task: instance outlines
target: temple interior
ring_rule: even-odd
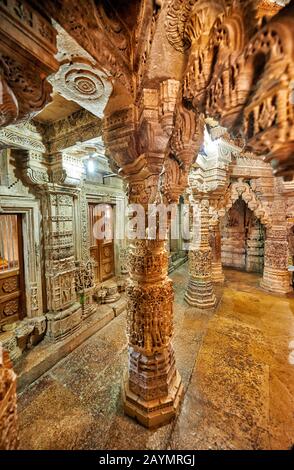
[[[180,449],[207,450],[285,450],[294,448],[294,15],[294,0],[80,0],[5,0],[0,2],[0,450]]]

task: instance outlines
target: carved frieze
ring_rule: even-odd
[[[49,154],[56,153],[73,146],[77,141],[81,141],[81,142],[96,138],[101,135],[102,129],[102,121],[91,113],[84,109],[75,112],[66,118],[47,124],[36,122],[36,125],[42,135],[43,141]]]

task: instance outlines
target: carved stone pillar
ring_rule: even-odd
[[[18,445],[17,407],[16,406],[16,376],[11,367],[11,363],[7,352],[2,352],[2,348],[0,346],[0,450],[13,450],[17,449]]]
[[[159,239],[157,233],[157,239],[153,240],[145,239],[140,240],[136,239],[129,240],[129,250],[128,259],[130,279],[126,291],[128,295],[128,326],[129,348],[129,371],[124,392],[124,407],[126,414],[137,419],[141,423],[150,428],[159,426],[168,422],[175,416],[183,393],[181,378],[176,368],[174,352],[171,342],[173,331],[173,291],[172,282],[168,277],[168,254],[166,248],[166,241]],[[135,190],[137,194],[142,193],[142,185],[138,185]],[[134,193],[134,185],[130,193]]]
[[[74,189],[49,184],[47,187],[42,190],[42,208],[45,252],[45,267],[47,302],[47,337],[52,341],[60,340],[75,331],[80,325],[82,317],[82,311],[81,304],[77,301],[77,297],[75,287],[75,277],[76,271],[74,245],[74,200],[77,196]]]
[[[196,243],[193,241],[190,247],[189,256],[189,277],[188,286],[185,294],[185,298],[188,304],[195,307],[203,309],[213,309],[216,303],[216,298],[214,293],[212,277],[212,250],[209,244],[209,199],[205,197],[199,202],[200,217],[200,235],[198,243],[196,235],[199,228],[196,224],[196,227],[193,220],[193,233],[196,239]]]
[[[144,231],[143,236],[138,239],[130,238],[128,261],[130,281],[126,290],[128,297],[129,374],[124,387],[124,408],[126,413],[148,427],[155,427],[169,422],[176,414],[183,391],[180,376],[176,369],[173,349],[171,344],[172,326],[173,291],[171,282],[167,276],[168,268],[168,257],[165,240],[159,239],[158,229],[154,239]],[[103,138],[109,155],[121,169],[120,173],[129,184],[129,202],[139,204],[145,208],[145,216],[148,205],[160,200],[169,203],[177,203],[188,182],[189,169],[199,147],[201,131],[199,121],[193,111],[185,108],[180,98],[177,102],[178,83],[163,83],[160,89],[143,89],[139,108],[132,105],[109,113],[104,120]]]
[[[261,287],[271,292],[282,294],[290,293],[292,290],[290,274],[288,270],[288,258],[289,252],[286,227],[282,226],[272,226],[266,230],[266,239],[264,247],[264,267],[263,278],[261,282]]]
[[[216,283],[223,283],[225,279],[222,266],[221,253],[221,236],[219,220],[210,225],[209,237],[209,241],[212,252],[212,281]]]

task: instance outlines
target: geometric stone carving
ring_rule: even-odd
[[[75,275],[76,271],[73,234],[74,230],[74,206],[75,190],[48,184],[48,186],[41,189],[42,199],[43,225],[44,235],[45,257],[45,270],[47,290],[47,307],[49,312],[46,316],[48,322],[47,335],[51,340],[55,341],[63,338],[80,326],[82,311],[81,305],[77,301],[77,297],[75,287]]]
[[[0,147],[7,148],[5,147],[16,148],[20,148],[44,153],[46,150],[45,146],[42,141],[42,137],[33,123],[34,122],[24,122],[9,126],[4,128],[0,129]]]
[[[49,124],[45,124],[40,122],[35,123],[41,134],[48,153],[51,154],[58,152],[73,146],[79,141],[83,142],[93,138],[96,138],[101,135],[102,121],[89,112],[83,109],[81,109],[73,113],[68,117]]]

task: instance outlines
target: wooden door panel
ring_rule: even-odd
[[[95,213],[96,204],[89,203],[89,214],[90,246],[90,252],[91,258],[93,258],[96,264],[95,269],[95,281],[99,283],[104,281],[114,276],[114,245],[113,240],[99,240],[94,237],[93,229],[95,225],[99,218]],[[108,207],[111,213],[111,206]],[[108,216],[111,217],[111,214]]]
[[[22,292],[21,288],[20,271],[13,271],[8,273],[0,273],[0,324],[8,323],[16,321],[23,318]]]
[[[0,214],[0,325],[14,322],[23,318],[25,314],[25,293],[23,269],[22,234],[21,216],[16,214]]]
[[[101,275],[101,281],[104,281],[114,276],[114,247],[113,242],[108,242],[104,243],[100,243],[100,255]]]

